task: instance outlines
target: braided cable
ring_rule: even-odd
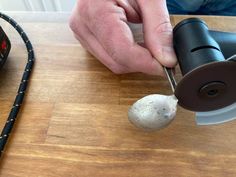
[[[0,156],[1,156],[4,150],[4,148],[8,140],[13,127],[16,120],[18,114],[20,110],[24,98],[28,83],[30,77],[34,62],[35,58],[34,59],[34,54],[33,47],[29,39],[23,29],[10,17],[0,12],[0,18],[4,19],[6,21],[11,24],[20,35],[24,42],[25,43],[28,54],[28,61],[25,67],[25,68],[21,81],[14,103],[10,112],[7,120],[3,129],[2,130],[0,137]]]

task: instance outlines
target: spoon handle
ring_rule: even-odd
[[[176,81],[174,77],[173,70],[170,68],[164,67],[164,70],[167,77],[170,85],[173,92],[174,94],[175,90],[175,89],[177,85]]]

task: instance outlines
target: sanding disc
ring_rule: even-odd
[[[175,91],[175,95],[179,101],[179,105],[189,110],[199,112],[210,111],[222,108],[236,102],[236,62],[230,61],[224,61],[220,62],[214,62],[206,64],[196,68],[190,72],[186,74],[178,84]]]

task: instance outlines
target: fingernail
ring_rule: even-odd
[[[171,47],[164,46],[162,49],[162,57],[163,57],[160,62],[165,66],[168,67],[172,68],[173,67],[177,64],[177,60],[176,55],[173,48]]]

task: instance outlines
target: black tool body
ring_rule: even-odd
[[[0,26],[0,69],[3,66],[6,61],[11,48],[11,44],[9,39],[8,38],[6,34]]]
[[[179,101],[179,104],[185,108],[194,111],[200,111],[200,112],[216,110],[232,104],[236,101],[236,84],[235,80],[236,74],[236,63],[233,55],[236,54],[236,34],[209,30],[205,22],[197,18],[191,18],[182,21],[176,25],[173,31],[173,37],[174,47],[180,67],[183,77],[176,87],[175,94]],[[231,56],[233,60],[226,60]]]

